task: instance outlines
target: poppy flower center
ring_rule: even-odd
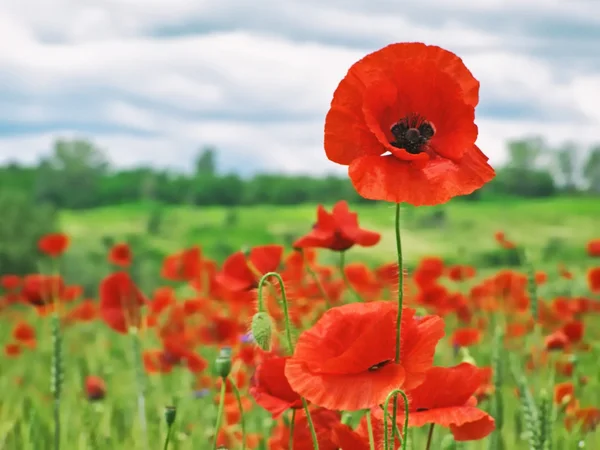
[[[393,361],[390,360],[386,360],[381,362],[380,362],[368,368],[368,371],[373,372],[378,370],[382,368]]]
[[[390,130],[395,140],[389,143],[395,147],[403,149],[412,154],[417,154],[422,153],[429,140],[434,136],[435,132],[433,125],[418,115],[414,114],[410,114],[392,125]]]

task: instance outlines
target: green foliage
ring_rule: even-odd
[[[278,174],[258,174],[245,179],[234,173],[221,174],[217,166],[217,149],[208,146],[201,150],[196,160],[193,173],[186,174],[146,167],[118,170],[110,167],[105,154],[92,143],[85,140],[58,140],[51,154],[36,167],[23,167],[13,163],[0,168],[0,187],[32,192],[37,201],[51,203],[60,208],[78,209],[135,202],[158,202],[163,204],[196,205],[201,206],[218,205],[231,206],[265,204],[276,205],[293,205],[305,203],[329,203],[344,199],[356,203],[370,203],[357,195],[348,178],[335,176],[320,177]],[[505,167],[498,168],[496,178],[482,188],[462,198],[467,201],[477,201],[491,197],[506,196],[544,197],[560,193],[559,185],[568,192],[574,192],[576,182],[584,178],[591,192],[600,192],[600,147],[592,149],[580,175],[573,153],[573,144],[565,144],[552,155],[553,165],[546,167],[544,161],[550,150],[541,138],[526,138],[508,143],[509,160]]]
[[[49,232],[56,231],[57,217],[55,210],[49,206],[36,204],[30,196],[23,192],[7,190],[1,190],[0,195],[0,256],[0,273],[7,273],[24,274],[38,271],[37,263],[39,258],[39,253],[37,249],[37,243],[40,237]]]

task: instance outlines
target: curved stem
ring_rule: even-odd
[[[267,279],[271,276],[277,278],[281,292],[282,302],[284,313],[286,336],[289,349],[289,352],[293,354],[294,346],[291,331],[291,322],[289,316],[289,310],[283,279],[277,272],[269,272],[261,277],[258,287],[258,310],[263,313],[264,309],[264,304],[262,296],[262,289]],[[316,433],[306,400],[302,398],[305,413],[312,438],[314,450],[318,450],[319,448]]]
[[[388,436],[388,428],[387,424],[388,418],[388,408],[390,399],[394,396],[394,403],[397,403],[397,396],[399,395],[403,397],[405,414],[402,435],[401,437],[402,441],[402,450],[406,450],[407,440],[409,412],[409,405],[407,397],[403,390],[397,389],[389,393],[384,404],[384,450],[388,450],[389,441]],[[392,442],[392,447],[393,449],[396,427],[396,417],[393,417]]]
[[[310,413],[308,409],[308,405],[305,399],[303,398],[302,397],[302,401],[304,409],[307,419],[307,421],[310,431],[314,450],[319,450],[319,446],[315,428]]]
[[[435,423],[431,423],[431,425],[430,425],[427,439],[426,450],[430,450],[431,442],[432,444],[432,439],[434,428]]]
[[[345,251],[341,251],[340,254],[339,270],[340,270],[342,278],[346,286],[353,294],[357,299],[357,300],[361,302],[365,301],[363,299],[354,288],[349,281],[345,273]]]
[[[309,263],[303,250],[302,251],[303,258],[305,265],[307,271],[314,281],[319,291],[325,302],[326,309],[330,309],[331,305],[329,297],[326,292],[322,284],[314,270],[311,268]]]
[[[258,289],[258,312],[264,312],[264,304],[262,291],[264,284],[269,277],[275,277],[278,281],[281,292],[283,311],[284,309],[284,316],[286,336],[290,352],[293,352],[294,347],[293,342],[291,331],[291,322],[289,317],[288,304],[284,285],[283,280],[280,275],[276,272],[269,272],[262,276],[259,282]]]
[[[292,413],[291,418],[289,430],[290,434],[289,439],[289,450],[293,450],[294,436],[295,421],[296,415],[296,409],[292,409]]]
[[[213,444],[213,449],[216,450],[218,442],[218,435],[221,424],[224,408],[225,399],[226,381],[228,381],[224,378],[222,378],[220,393],[219,404],[218,408],[215,428],[215,432]]]
[[[239,390],[233,379],[229,377],[229,381],[232,387],[238,406],[240,413],[240,418],[242,433],[242,450],[246,450],[246,429],[244,415],[243,407]]]
[[[375,450],[375,446],[373,430],[371,412],[372,411],[368,410],[366,416],[367,421],[367,425],[369,441],[369,446],[370,450]]]

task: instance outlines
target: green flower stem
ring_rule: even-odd
[[[398,273],[398,305],[396,339],[396,349],[395,362],[400,363],[400,355],[401,329],[403,309],[404,291],[403,263],[400,227],[400,203],[396,204],[395,225],[396,245],[397,251]]]
[[[427,439],[426,450],[430,450],[431,445],[432,441],[433,433],[435,424],[433,423],[431,423],[429,428],[428,435]]]
[[[358,301],[362,302],[364,301],[362,297],[360,295],[354,288],[349,281],[345,273],[345,251],[340,251],[340,256],[339,269],[341,273],[341,275],[346,286],[353,294],[357,299]]]
[[[367,410],[366,416],[368,433],[369,441],[369,446],[370,450],[375,450],[375,446],[373,430],[371,412],[370,410]]]
[[[147,430],[145,399],[145,381],[144,370],[142,364],[142,352],[140,340],[137,328],[131,328],[130,333],[132,337],[132,346],[134,362],[133,362],[135,374],[135,381],[138,395],[137,399],[139,419],[143,442],[145,449],[149,449],[149,444]]]
[[[259,282],[258,289],[258,312],[264,312],[264,304],[262,296],[262,289],[267,279],[272,276],[277,279],[281,292],[287,342],[290,353],[293,353],[294,345],[291,332],[291,322],[289,316],[289,309],[283,280],[277,272],[270,272],[264,275],[263,275]],[[319,450],[319,447],[315,429],[308,407],[306,400],[302,398],[304,409],[311,434],[314,450]]]
[[[60,450],[61,435],[60,406],[63,377],[62,346],[62,337],[60,327],[60,318],[57,309],[58,306],[55,304],[51,327],[52,335],[52,347],[51,380],[51,392],[53,396],[53,409],[54,431],[54,450]]]
[[[163,450],[168,450],[168,447],[170,440],[172,432],[172,425],[168,427],[168,429],[167,434],[164,443]]]
[[[283,280],[277,272],[268,272],[260,279],[258,287],[258,312],[265,312],[264,305],[263,295],[262,293],[263,287],[266,281],[269,277],[273,277],[277,279],[281,292],[282,301],[284,316],[286,337],[288,345],[289,351],[292,352],[294,347],[291,331],[291,322],[289,316],[289,309]]]
[[[302,401],[308,424],[311,434],[312,441],[314,450],[319,450],[319,446],[315,428],[308,407],[306,400],[302,397]]]
[[[400,212],[401,208],[400,203],[396,203],[395,220],[395,230],[398,268],[398,306],[397,317],[396,340],[396,348],[395,361],[397,365],[400,361],[401,330],[403,311],[404,289],[403,263],[400,224]],[[393,422],[396,423],[397,411],[397,402],[398,398],[395,394],[393,406]],[[406,422],[408,419],[408,403],[405,397]],[[406,431],[404,429],[403,448],[405,448],[406,436]],[[392,431],[392,443],[394,442],[395,428]]]
[[[395,405],[397,403],[396,399],[398,395],[403,396],[405,413],[402,436],[402,450],[406,450],[408,429],[409,407],[408,399],[404,391],[397,389],[387,395],[384,405],[384,450],[388,450],[389,446],[388,429],[388,418],[389,414],[387,413],[389,404],[389,402],[393,396]],[[396,427],[396,417],[393,417],[392,439],[392,450],[395,441]]]
[[[222,382],[221,385],[219,402],[216,421],[215,428],[215,432],[213,444],[213,450],[217,450],[218,439],[218,435],[221,425],[224,409],[225,398],[226,388],[226,378],[222,378]]]
[[[291,419],[289,429],[290,433],[289,440],[289,450],[293,450],[294,436],[295,421],[296,415],[296,409],[292,409],[291,415]]]
[[[246,430],[244,414],[242,402],[240,393],[238,388],[235,382],[232,378],[228,378],[233,390],[238,406],[240,413],[240,417],[242,432],[242,450],[246,450]]]

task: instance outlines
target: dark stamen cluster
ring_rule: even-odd
[[[381,362],[380,362],[368,368],[368,371],[376,371],[382,368],[393,361],[389,360],[386,360]]]
[[[418,115],[411,114],[395,123],[391,128],[391,132],[395,139],[391,143],[394,147],[401,148],[412,154],[418,154],[424,151],[425,146],[435,133],[433,126]]]

